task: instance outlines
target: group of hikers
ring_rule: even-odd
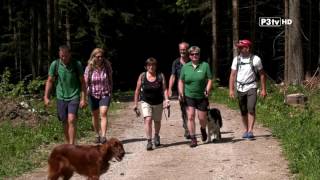
[[[145,62],[145,71],[139,75],[135,89],[133,110],[137,112],[141,109],[142,114],[144,121],[144,127],[147,141],[146,150],[153,150],[153,145],[156,147],[160,146],[160,134],[162,114],[163,110],[170,107],[170,97],[177,96],[180,106],[185,139],[190,139],[190,147],[197,147],[197,142],[196,133],[195,116],[197,113],[199,121],[202,141],[207,141],[207,135],[206,128],[208,116],[209,99],[212,89],[212,73],[207,62],[200,60],[200,48],[197,46],[190,46],[186,41],[179,44],[179,52],[180,56],[173,61],[169,84],[167,89],[165,76],[157,68],[158,63],[156,59],[152,57],[148,58]],[[95,142],[103,144],[107,142],[106,134],[107,128],[107,113],[111,100],[113,83],[111,63],[106,59],[104,50],[100,48],[95,48],[91,54],[84,72],[80,62],[71,58],[71,52],[68,46],[64,45],[59,47],[59,58],[51,63],[45,88],[44,102],[46,106],[50,103],[49,97],[52,90],[55,86],[57,102],[58,119],[63,122],[65,142],[71,144],[75,144],[76,134],[76,123],[78,108],[82,108],[86,107],[88,101],[92,114],[92,124],[96,133]],[[233,99],[237,97],[242,117],[244,128],[243,138],[248,139],[254,138],[253,132],[253,128],[255,121],[255,109],[257,98],[258,78],[260,81],[261,87],[260,96],[266,97],[266,80],[262,65],[261,60],[258,56],[251,53],[252,42],[245,39],[240,41],[235,45],[239,51],[239,55],[235,57],[232,62],[229,83],[229,97]],[[137,107],[140,100],[140,108]],[[152,126],[154,123],[154,134]]]

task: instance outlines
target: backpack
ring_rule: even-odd
[[[250,64],[251,69],[254,73],[255,75],[255,79],[252,81],[245,83],[241,82],[237,82],[240,83],[243,87],[243,85],[250,84],[254,82],[258,82],[260,80],[259,75],[259,74],[258,70],[254,67],[253,62],[254,55],[251,55],[250,58],[249,62]],[[237,56],[237,67],[236,69],[238,74],[238,70],[240,66],[244,64],[249,64],[247,63],[241,63],[240,58],[240,56]]]
[[[145,86],[146,72],[143,72],[141,76],[141,83],[140,96],[140,100],[141,100],[143,95],[143,91]],[[162,83],[160,84],[162,85],[163,78],[161,74],[162,73],[156,73],[156,80]]]
[[[57,84],[58,77],[59,79],[58,69],[60,64],[59,60],[55,60],[55,64],[54,77]],[[80,73],[76,63],[76,61],[71,61],[72,65],[72,68],[75,69],[75,74],[76,72],[77,77],[79,77]]]

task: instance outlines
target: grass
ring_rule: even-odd
[[[302,92],[308,96],[309,102],[305,107],[294,107],[284,104],[284,96],[277,87],[268,85],[268,96],[263,100],[258,98],[257,107],[257,121],[268,127],[272,130],[272,134],[277,137],[280,141],[285,154],[289,162],[289,167],[292,173],[297,174],[297,179],[320,179],[320,145],[319,141],[320,137],[320,91],[310,92],[298,87],[291,87],[286,91],[289,93]],[[215,88],[212,98],[212,102],[225,104],[232,108],[238,109],[236,102],[228,98],[228,90],[224,88]]]
[[[41,146],[50,146],[50,144],[63,143],[63,135],[62,124],[57,120],[55,107],[54,105],[48,110],[51,115],[47,121],[41,121],[38,126],[32,127],[27,124],[23,124],[15,125],[8,121],[1,123],[0,128],[0,179],[21,175],[23,173],[41,166],[47,159],[49,152],[36,150]],[[87,137],[92,134],[91,119],[89,108],[83,110],[79,109],[79,118],[77,124],[77,138]],[[43,106],[43,102],[38,101],[34,101],[32,106],[39,110]],[[111,112],[119,107],[117,103],[111,103],[110,110]],[[51,103],[55,105],[55,102]]]

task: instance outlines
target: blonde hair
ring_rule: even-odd
[[[101,53],[103,57],[103,63],[105,63],[105,60],[104,55],[105,51],[101,48],[95,48],[92,52],[88,61],[88,65],[90,70],[91,70],[97,67],[96,60],[96,54]]]

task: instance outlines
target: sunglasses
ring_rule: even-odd
[[[199,56],[199,53],[190,53],[190,56]]]

